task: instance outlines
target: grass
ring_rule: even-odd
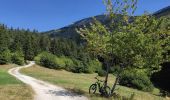
[[[86,74],[80,73],[80,74],[64,71],[66,70],[55,70],[42,67],[38,66],[39,65],[34,65],[33,67],[22,69],[21,72],[28,75],[51,83],[54,84],[61,86],[67,89],[73,90],[73,91],[82,93],[88,97],[93,100],[103,100],[107,98],[103,98],[98,95],[89,95],[88,93],[88,89],[91,84],[95,82],[95,81],[94,77],[98,75],[96,74]],[[155,96],[159,94],[159,90],[157,89],[154,90],[153,93],[144,92],[136,90],[137,89],[132,89],[127,87],[121,86],[118,85],[118,88],[117,93],[122,96],[129,98],[134,94],[134,99],[137,100],[161,100],[166,99],[158,96]],[[113,75],[109,75],[109,85],[112,86],[110,85],[114,82],[115,78]],[[99,77],[100,79],[104,79],[105,78]]]
[[[20,81],[15,78],[9,74],[8,75],[8,70],[11,68],[16,67],[16,65],[0,65],[0,100],[33,100],[33,93],[30,87],[24,84]]]

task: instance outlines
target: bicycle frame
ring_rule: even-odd
[[[102,91],[101,91],[104,86],[105,86],[105,81],[102,86],[100,82],[103,82],[97,79],[97,82],[94,83],[96,84],[98,88],[100,93],[102,93]]]

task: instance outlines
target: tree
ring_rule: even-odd
[[[17,51],[13,53],[12,52],[11,58],[11,62],[19,65],[23,65],[24,63],[24,56],[22,52],[23,51]]]
[[[3,50],[5,51],[0,52],[0,64],[7,64],[11,62],[11,52],[7,49]]]
[[[40,45],[39,43],[41,50],[42,51],[49,51],[50,49],[50,39],[48,35],[44,35],[40,36]]]
[[[25,62],[27,60],[33,60],[33,59],[35,55],[34,56],[34,52],[33,49],[34,51],[33,44],[33,36],[31,35],[26,35],[27,39],[26,37],[25,42],[23,48],[24,54],[24,58]]]
[[[7,49],[8,49],[9,43],[9,35],[7,31],[6,32],[6,27],[4,25],[0,25],[0,52],[2,52]]]
[[[120,66],[121,65],[126,68],[130,68],[140,72],[140,71],[144,72],[149,76],[153,73],[157,71],[161,68],[160,64],[166,60],[163,54],[167,55],[166,54],[169,48],[169,31],[165,30],[161,27],[164,20],[165,19],[157,19],[152,16],[146,15],[144,15],[140,17],[129,17],[128,14],[133,14],[136,8],[136,6],[137,0],[114,0],[113,2],[110,0],[106,0],[107,10],[110,17],[111,23],[108,25],[104,25],[99,22],[100,21],[95,20],[93,24],[90,25],[90,27],[85,27],[81,29],[78,29],[78,31],[86,41],[87,43],[88,51],[95,55],[99,55],[103,57],[108,63],[106,64],[112,65],[112,60],[116,61],[114,63]],[[113,86],[112,92],[113,92],[116,86],[116,81]],[[107,75],[105,81],[107,85]],[[107,68],[107,72],[108,70],[110,68]],[[127,12],[127,11],[131,11],[132,12]]]
[[[10,50],[13,52],[18,51],[22,51],[23,48],[22,47],[21,37],[22,38],[20,35],[15,35],[14,39],[10,46]]]
[[[51,40],[50,51],[52,54],[57,55],[58,52],[56,51],[58,50],[57,45],[58,47],[57,42],[58,42],[56,38],[55,38]]]

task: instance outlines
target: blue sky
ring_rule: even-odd
[[[7,26],[17,28],[23,28],[27,29],[28,28],[32,30],[32,29],[36,29],[39,31],[47,31],[53,29],[57,29],[73,23],[74,22],[84,18],[101,14],[105,13],[105,7],[102,2],[102,0],[0,0],[0,23],[6,24]],[[137,15],[141,15],[145,11],[147,11],[151,13],[156,11],[164,7],[169,6],[170,6],[170,0],[138,0],[138,8],[136,12],[134,13]]]

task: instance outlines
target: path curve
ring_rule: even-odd
[[[32,61],[33,62],[31,62],[27,65],[20,67],[13,68],[8,71],[8,73],[14,76],[18,79],[27,84],[30,85],[35,92],[35,97],[34,97],[35,99],[33,100],[86,100],[88,99],[84,96],[73,93],[61,87],[56,86],[51,84],[34,78],[29,76],[24,75],[20,73],[19,72],[20,69],[30,67],[34,65],[36,63]]]

